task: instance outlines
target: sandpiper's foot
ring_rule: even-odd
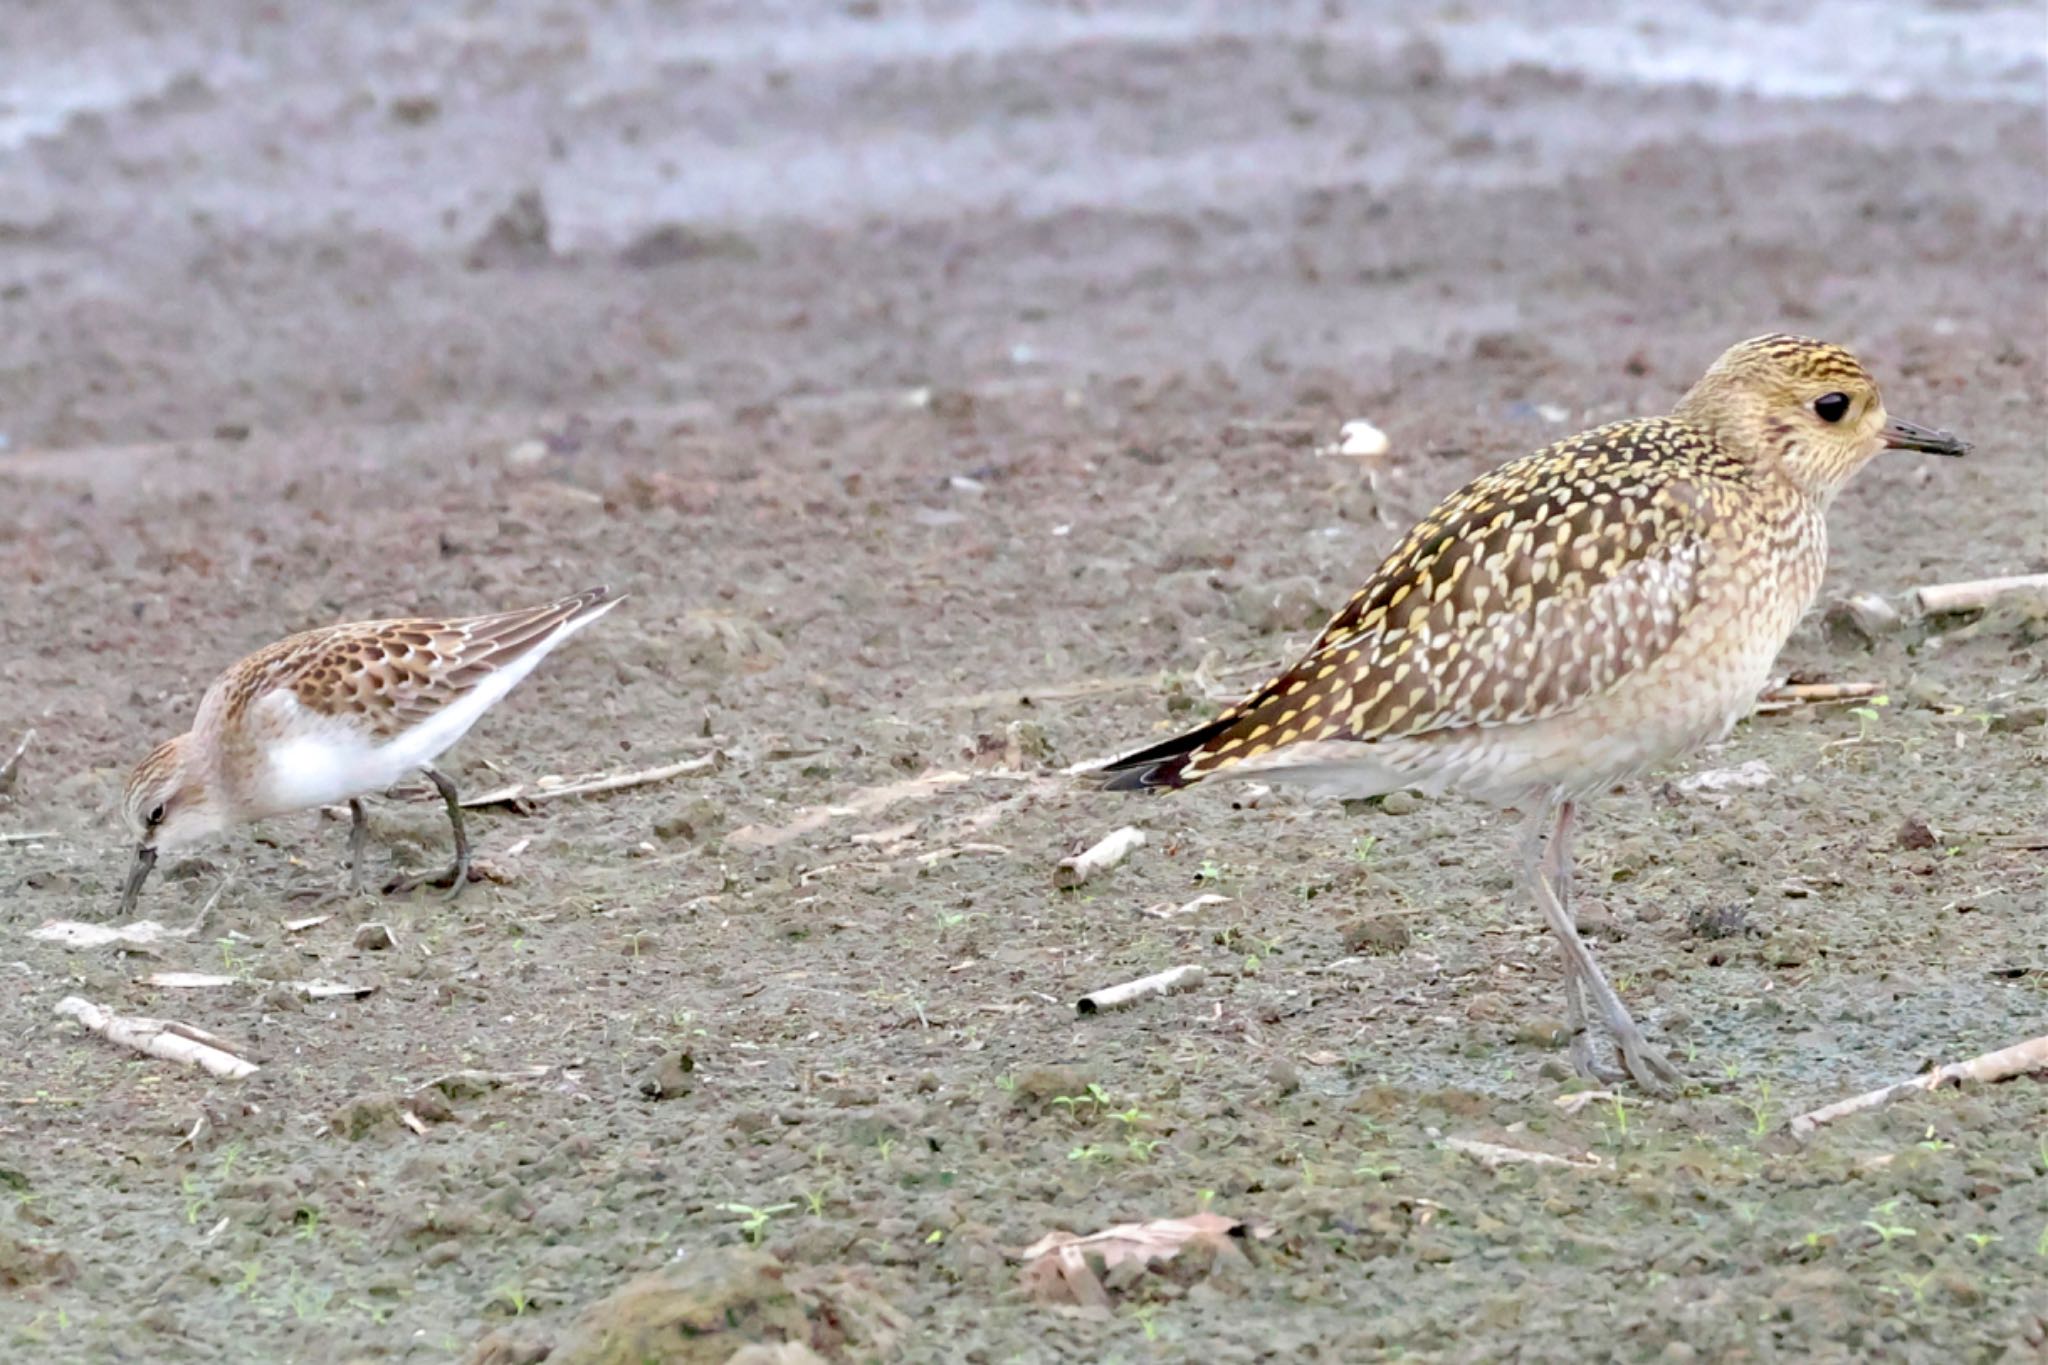
[[[399,877],[386,886],[386,894],[398,894],[426,885],[446,887],[451,901],[459,896],[471,877],[471,855],[457,790],[451,780],[430,765],[421,769],[442,797],[451,826],[455,853],[453,864],[447,872],[431,877],[420,874]]]
[[[304,884],[287,893],[289,899],[304,909],[317,910],[362,899],[369,893],[359,877],[350,872],[338,879]]]
[[[437,873],[417,873],[400,875],[387,882],[383,889],[384,895],[402,895],[424,887],[444,888],[447,892],[447,899],[452,900],[458,897],[472,876],[468,861],[465,857],[449,868]]]

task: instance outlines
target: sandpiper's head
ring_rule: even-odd
[[[190,845],[215,831],[219,824],[198,773],[191,771],[186,760],[188,736],[178,736],[159,745],[131,772],[125,787],[122,810],[125,821],[137,842],[136,856],[124,894],[122,912],[129,913],[159,853]]]
[[[1734,453],[1775,462],[1793,483],[1824,504],[1875,454],[1888,447],[1959,457],[1970,447],[1953,436],[1889,417],[1874,379],[1852,353],[1835,344],[1784,334],[1768,334],[1737,344],[1725,352],[1683,398],[1674,415],[1712,428]]]

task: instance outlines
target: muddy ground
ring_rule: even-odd
[[[12,10],[0,134],[0,751],[37,732],[0,804],[0,1029],[0,1340],[39,1361],[705,1360],[788,1339],[838,1360],[2027,1360],[2048,1355],[2048,1090],[2032,1081],[1908,1101],[1793,1141],[1784,1123],[1809,1107],[2041,1033],[2048,1014],[2048,622],[2038,601],[1864,636],[1817,613],[1786,651],[1788,673],[1883,684],[1883,703],[1759,715],[1716,750],[1596,806],[1581,851],[1597,951],[1650,1030],[1704,1085],[1684,1099],[1562,1106],[1554,951],[1510,884],[1511,818],[1452,802],[1352,811],[1223,788],[1149,802],[1072,790],[1051,774],[1198,718],[1301,643],[1412,517],[1479,470],[1584,424],[1668,405],[1726,343],[1774,327],[1822,333],[1866,354],[1895,412],[1975,439],[1966,462],[1883,457],[1838,502],[1827,599],[2047,567],[2048,187],[2038,52],[1997,46],[2028,6],[1861,7],[1859,44],[1820,62],[1804,9],[1734,33],[1582,11],[1590,42],[1782,62],[1753,83],[1726,62],[1575,66],[1497,10],[955,8],[548,10],[87,4]],[[342,863],[346,824],[313,814],[248,831],[151,886],[144,913],[184,934],[129,954],[32,940],[45,920],[112,921],[125,861],[112,810],[121,775],[237,656],[286,632],[347,617],[514,606],[597,582],[632,594],[493,712],[452,758],[465,786],[717,758],[666,783],[474,816],[486,880],[449,905],[431,893],[318,906]],[[1254,1234],[1151,1273],[1109,1272],[1106,1307],[1055,1306],[1023,1288],[1014,1254],[1046,1233],[1208,1211],[1250,1221]],[[53,1013],[71,995],[212,1030],[263,1064],[232,1083],[118,1050]],[[433,804],[374,803],[376,870],[445,856]],[[1208,969],[1197,989],[1109,1016],[1076,1017],[1083,991],[1186,962]],[[1127,822],[1150,842],[1078,893],[1051,888],[1057,859]],[[1375,468],[1316,452],[1356,416],[1391,436]],[[1443,1143],[1462,1136],[1570,1158],[1491,1171]],[[1701,800],[1678,780],[1756,762],[1769,780]],[[283,984],[314,977],[374,990],[310,1003]],[[207,990],[140,984],[171,969],[237,978]]]

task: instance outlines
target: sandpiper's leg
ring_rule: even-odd
[[[349,859],[348,892],[351,896],[360,897],[364,894],[363,874],[365,853],[365,840],[367,828],[366,811],[359,798],[350,798],[348,804],[351,814],[351,828],[349,842]]]
[[[1544,871],[1540,854],[1536,854],[1553,813],[1545,809],[1533,817],[1524,839],[1525,867],[1534,862],[1529,880],[1535,892],[1540,910],[1556,936],[1577,980],[1569,987],[1575,990],[1582,986],[1589,994],[1621,1050],[1628,1075],[1652,1094],[1668,1094],[1685,1082],[1683,1076],[1657,1050],[1650,1046],[1580,937],[1570,915]]]
[[[468,880],[470,864],[470,851],[457,789],[451,780],[430,765],[421,769],[442,796],[449,817],[454,843],[454,864],[448,872],[434,878],[421,875],[402,877],[386,888],[390,892],[402,892],[424,885],[448,885],[450,900],[460,895]]]

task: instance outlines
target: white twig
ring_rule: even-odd
[[[137,980],[137,984],[155,987],[161,989],[204,989],[236,985],[243,979],[236,976],[201,972],[179,971],[163,971],[150,974]]]
[[[1883,684],[1871,682],[1789,684],[1765,690],[1759,697],[1756,709],[1757,714],[1774,714],[1805,705],[1836,703],[1867,698],[1882,694]]]
[[[1206,979],[1206,970],[1199,965],[1188,964],[1135,980],[1095,991],[1081,997],[1076,1002],[1076,1013],[1087,1015],[1124,1008],[1155,995],[1163,996],[1194,987]]]
[[[1601,1165],[1600,1158],[1592,1153],[1578,1159],[1544,1152],[1528,1150],[1476,1139],[1450,1137],[1443,1140],[1443,1147],[1469,1156],[1492,1170],[1510,1164],[1553,1165],[1582,1170],[1596,1169]]]
[[[992,706],[1008,706],[1080,699],[1132,689],[1162,686],[1169,676],[1155,671],[1151,673],[1089,679],[1034,687],[1014,688],[947,698],[933,703],[933,707],[978,709]],[[1212,677],[1223,677],[1270,671],[1283,661],[1269,658],[1213,670]]]
[[[1158,919],[1170,919],[1193,913],[1209,905],[1230,903],[1230,898],[1216,893],[1205,893],[1183,903],[1164,902],[1141,909],[1138,913]]]
[[[1993,578],[1917,587],[1914,591],[1915,602],[1921,612],[1930,615],[1963,613],[1984,608],[2001,597],[2015,593],[2031,591],[2048,591],[2048,573]]]
[[[259,1067],[233,1054],[222,1040],[189,1026],[153,1018],[116,1016],[80,997],[67,996],[56,1005],[57,1014],[77,1020],[86,1029],[114,1043],[157,1057],[201,1068],[216,1076],[239,1079],[255,1073]]]
[[[0,833],[0,844],[31,843],[58,840],[61,836],[57,831],[32,831],[30,832],[20,832]]]
[[[1114,867],[1132,852],[1147,842],[1145,832],[1129,826],[1114,831],[1083,852],[1058,862],[1053,873],[1053,883],[1056,889],[1066,890],[1079,887],[1097,873]]]
[[[38,732],[34,728],[29,728],[9,757],[4,762],[0,762],[0,792],[5,792],[11,789],[18,775],[19,763]]]
[[[536,802],[569,796],[601,793],[655,783],[688,773],[716,767],[721,761],[722,755],[713,753],[658,767],[569,782],[550,782],[544,779],[534,782],[513,784],[460,800],[462,808],[475,808],[518,801]]]
[[[934,769],[909,779],[861,790],[840,804],[807,808],[786,824],[776,827],[746,826],[727,835],[727,844],[750,849],[771,848],[820,829],[837,819],[864,817],[876,814],[906,800],[931,798],[944,789],[971,781],[966,772]]]
[[[1912,1079],[1864,1093],[1794,1117],[1787,1126],[1794,1135],[1803,1138],[1812,1134],[1818,1127],[1851,1114],[1877,1108],[1901,1098],[1967,1082],[1992,1083],[2035,1072],[2048,1073],[2048,1034],[1961,1062],[1947,1064]]]
[[[90,948],[119,944],[135,947],[147,947],[165,939],[186,937],[196,931],[197,925],[182,929],[169,927],[152,920],[137,921],[123,926],[113,926],[66,920],[51,920],[30,931],[28,937],[38,940],[57,943],[69,948]]]

